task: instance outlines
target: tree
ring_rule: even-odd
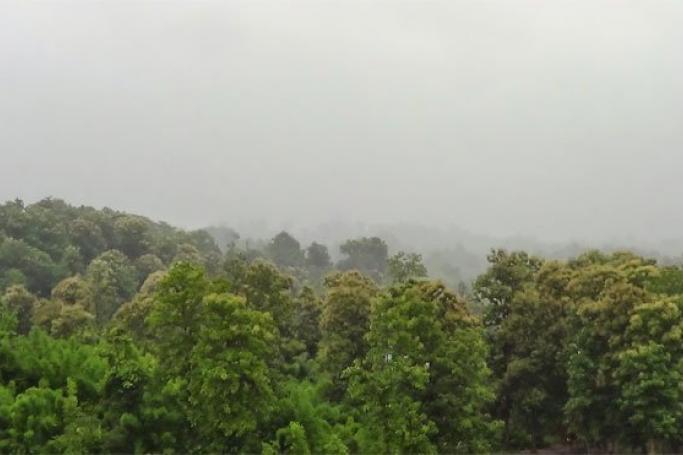
[[[153,254],[145,254],[135,259],[134,266],[137,272],[137,278],[139,282],[144,282],[148,276],[156,272],[161,271],[166,269],[163,263],[160,258]]]
[[[297,374],[300,366],[294,359],[306,351],[306,346],[303,341],[297,338],[296,316],[296,303],[294,297],[293,278],[282,273],[271,263],[263,260],[255,260],[247,268],[244,275],[242,286],[234,292],[245,297],[248,306],[253,309],[271,314],[278,330],[280,344],[277,348],[277,355],[280,360],[279,364],[287,374]]]
[[[318,353],[318,358],[322,369],[330,375],[336,385],[338,394],[343,389],[342,372],[351,365],[355,359],[363,357],[368,349],[365,335],[369,327],[371,305],[378,292],[376,285],[370,280],[356,271],[335,274],[327,277],[325,283],[326,291],[320,323],[321,337]]]
[[[675,296],[683,294],[683,268],[679,266],[669,266],[667,267],[660,267],[657,273],[651,277],[651,279],[647,286],[648,290],[652,292],[671,296]]]
[[[36,297],[29,292],[22,286],[12,286],[7,289],[1,299],[0,302],[5,308],[14,313],[17,319],[17,333],[24,335],[30,331],[32,324],[32,318],[38,302]]]
[[[275,440],[265,444],[264,453],[288,453],[308,450],[312,453],[322,453],[336,455],[347,455],[349,451],[343,440],[348,439],[347,428],[345,424],[346,417],[341,406],[333,404],[325,400],[322,391],[322,385],[303,380],[293,380],[285,383],[278,396],[273,416],[275,430]]]
[[[0,449],[9,453],[31,453],[45,448],[52,438],[58,436],[63,429],[60,424],[63,418],[64,397],[62,391],[43,387],[32,387],[14,396],[12,390],[0,385],[0,422],[5,422],[6,426],[0,430]]]
[[[269,258],[273,260],[278,266],[287,267],[298,267],[304,265],[304,253],[301,249],[300,244],[296,239],[286,232],[282,231],[274,237],[268,245],[266,249]]]
[[[68,381],[65,395],[62,405],[62,414],[63,428],[59,435],[47,442],[46,447],[47,451],[51,452],[66,453],[76,453],[84,451],[90,453],[96,452],[102,445],[104,434],[101,421],[97,416],[93,416],[89,407],[84,406],[79,402],[77,386],[74,381]]]
[[[148,238],[150,227],[150,222],[141,216],[124,215],[116,218],[113,225],[116,239],[116,248],[132,259],[139,257],[149,250],[149,242]]]
[[[97,349],[73,339],[65,340],[56,340],[40,330],[33,329],[27,336],[19,336],[0,341],[0,377],[3,383],[0,387],[0,450],[12,452],[53,452],[66,449],[66,438],[73,440],[73,425],[79,400],[92,402],[98,396],[107,365],[98,354]],[[80,446],[70,446],[71,451],[88,447],[86,438],[92,427],[81,426],[79,430],[82,434]],[[92,424],[99,422],[94,411],[87,420]]]
[[[61,258],[58,264],[59,269],[68,274],[78,274],[83,272],[85,267],[84,261],[79,249],[72,245],[68,245],[64,250],[61,256]]]
[[[94,305],[91,309],[95,316],[98,323],[102,324],[110,320],[121,304],[132,297],[138,285],[136,271],[124,254],[116,250],[111,250],[101,254],[91,262],[86,271],[86,278],[93,292],[93,299]]]
[[[238,289],[243,286],[247,269],[249,265],[249,261],[245,252],[238,249],[232,244],[225,255],[223,266],[224,277],[227,279],[233,289]]]
[[[51,300],[44,300],[37,302],[32,319],[33,324],[42,328],[55,337],[68,337],[76,334],[83,335],[87,334],[91,331],[95,318],[89,310],[94,308],[93,294],[89,283],[84,280],[79,276],[73,276],[60,281],[52,291]]]
[[[363,361],[357,360],[355,366],[344,372],[350,379],[348,394],[352,406],[360,411],[358,417],[362,424],[357,436],[362,453],[436,453],[436,448],[431,440],[436,428],[426,415],[419,395],[427,388],[429,380],[429,363],[422,343],[417,332],[424,330],[425,337],[434,334],[424,324],[429,317],[422,314],[433,309],[416,299],[406,298],[380,298],[373,311],[368,336],[369,349]]]
[[[199,265],[183,262],[179,262],[172,266],[158,285],[151,313],[148,320],[156,338],[155,346],[160,360],[162,370],[169,377],[177,375],[183,377],[188,374],[191,368],[190,355],[197,341],[203,315],[202,299],[209,293],[210,283],[205,277],[203,269]]]
[[[161,282],[165,276],[165,272],[158,271],[149,275],[141,287],[140,291],[134,296],[132,300],[123,304],[117,311],[114,316],[114,322],[124,328],[137,342],[148,341],[151,337],[148,328],[147,319],[151,313],[156,301],[156,292]]]
[[[79,276],[72,276],[61,281],[54,287],[51,293],[51,298],[69,305],[80,305],[84,308],[93,308],[92,298],[93,300],[92,290],[88,282],[83,279]]]
[[[506,422],[505,435],[506,444],[511,447],[528,447],[537,448],[557,442],[564,433],[563,406],[567,399],[566,383],[567,379],[564,351],[566,347],[568,305],[563,300],[551,298],[530,287],[518,293],[513,299],[510,313],[498,333],[498,345],[506,348],[507,365],[498,385],[498,405]]]
[[[174,263],[182,262],[198,264],[203,264],[203,260],[201,255],[198,249],[193,245],[189,243],[184,243],[179,246],[176,254],[171,262]]]
[[[257,447],[259,431],[270,412],[274,399],[269,364],[272,360],[277,343],[275,326],[269,314],[250,309],[244,300],[236,296],[212,294],[206,297],[203,303],[204,309],[202,323],[197,334],[197,340],[191,354],[192,367],[188,382],[191,417],[206,444],[205,451],[254,451]]]
[[[325,270],[330,268],[332,264],[330,258],[328,250],[326,246],[313,241],[306,250],[306,262],[307,266],[316,269],[321,270]]]
[[[400,251],[388,259],[388,269],[389,275],[395,283],[402,283],[407,281],[412,278],[425,278],[427,275],[427,270],[422,261],[422,257],[420,254],[412,253],[407,253]]]
[[[569,263],[576,272],[566,290],[578,301],[569,348],[568,371],[569,398],[565,406],[565,412],[571,429],[583,444],[617,448],[641,448],[650,451],[675,448],[681,440],[680,378],[683,373],[680,338],[683,329],[680,304],[669,298],[654,295],[645,289],[658,273],[653,261],[645,260],[629,253],[620,252],[609,255],[592,252]]]
[[[359,439],[362,452],[391,453],[403,452],[414,453],[457,453],[490,452],[495,445],[497,424],[486,416],[485,409],[494,397],[488,385],[489,373],[485,365],[486,351],[483,337],[474,320],[468,316],[453,294],[448,293],[440,284],[426,283],[405,285],[390,289],[389,294],[379,298],[373,309],[368,336],[369,349],[363,361],[346,371],[350,377],[349,394],[353,408],[360,410],[358,417],[362,423]]]
[[[318,344],[321,338],[320,321],[322,310],[322,306],[311,287],[305,287],[294,301],[293,330],[294,337],[305,345],[306,351],[312,359],[316,356]]]
[[[289,336],[291,332],[291,324],[293,313],[293,281],[291,277],[282,273],[271,263],[261,260],[256,260],[247,267],[242,286],[238,292],[245,296],[247,303],[253,308],[257,310],[271,313],[280,330],[285,336]]]
[[[385,242],[381,239],[377,237],[363,237],[363,238],[348,240],[340,246],[340,252],[348,257],[340,261],[338,265],[340,269],[345,270],[355,269],[371,277],[378,282],[382,281],[387,266],[388,248]]]
[[[533,343],[523,343],[532,336],[536,338],[536,332],[545,330],[548,317],[552,318],[556,311],[546,314],[542,297],[533,293],[534,281],[543,261],[524,252],[508,252],[500,249],[491,251],[487,258],[490,264],[489,269],[475,280],[473,291],[478,306],[483,309],[483,320],[491,348],[489,364],[498,383],[496,406],[497,416],[505,422],[504,441],[507,447],[524,447],[541,444],[545,423],[543,427],[539,426],[538,412],[545,402],[545,391],[536,380],[539,372],[556,371],[553,365],[540,364],[528,357],[537,346]]]
[[[533,275],[538,271],[543,261],[524,252],[514,252],[510,253],[501,249],[491,251],[487,258],[490,266],[486,272],[477,278],[474,284],[474,292],[477,299],[485,309],[484,322],[487,326],[495,327],[500,325],[509,313],[510,305],[515,293],[523,288],[525,284],[530,283],[533,279]]]
[[[495,399],[490,370],[487,365],[488,349],[480,321],[471,315],[466,304],[440,282],[421,281],[408,286],[407,294],[413,286],[421,300],[434,307],[433,312],[438,323],[436,333],[430,335],[433,345],[426,344],[426,352],[432,352],[429,366],[430,382],[422,398],[426,413],[437,427],[436,446],[441,453],[477,452],[490,452],[498,447],[501,422],[488,412]]]
[[[143,353],[126,333],[118,328],[114,328],[105,333],[105,341],[101,348],[102,355],[107,360],[109,367],[105,376],[102,394],[102,421],[107,430],[103,437],[102,445],[106,452],[125,453],[160,451],[161,447],[157,446],[154,440],[157,432],[153,431],[153,422],[148,421],[144,411],[145,394],[153,394],[155,373],[157,364],[152,355]]]
[[[54,317],[50,322],[49,333],[55,337],[68,337],[77,334],[85,334],[90,328],[95,319],[93,315],[84,308],[79,305],[62,305],[59,314]]]
[[[68,226],[69,235],[72,243],[76,246],[83,257],[84,262],[88,263],[98,255],[107,250],[108,245],[100,226],[94,222],[90,220],[82,218],[78,218],[71,222]]]
[[[13,273],[17,276],[15,271],[20,272],[20,275],[23,279],[27,289],[42,296],[47,296],[55,283],[64,275],[64,271],[60,269],[53,259],[46,253],[30,245],[24,241],[11,238],[5,238],[0,245],[0,270],[4,270],[8,273]],[[21,284],[11,280],[11,284]]]

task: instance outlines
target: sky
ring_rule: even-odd
[[[678,0],[636,1],[583,0],[315,1],[254,0],[246,1],[56,1],[0,0],[0,201],[18,197],[31,202],[50,195],[75,203],[127,210],[190,228],[223,222],[235,226],[257,223],[280,227],[343,223],[407,223],[435,227],[449,225],[492,236],[524,235],[552,241],[584,239],[662,239],[683,237],[683,2]]]

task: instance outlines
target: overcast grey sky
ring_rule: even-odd
[[[667,238],[683,235],[683,1],[616,1],[350,1],[124,1],[40,2],[0,0],[0,199],[19,197],[31,201],[50,195],[74,202],[125,209],[186,226],[260,219],[285,226],[336,221],[454,223],[474,231],[494,235],[525,234],[547,239]]]

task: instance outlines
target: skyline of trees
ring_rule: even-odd
[[[334,262],[326,246],[313,241],[308,247],[284,231],[265,242],[242,249],[235,234],[223,233],[230,243],[220,248],[206,231],[187,232],[135,215],[68,205],[62,201],[49,199],[27,206],[16,200],[0,206],[0,452],[100,452],[125,453],[174,452],[323,453],[481,453],[569,446],[577,450],[676,452],[683,442],[683,268],[624,252],[589,251],[567,260],[546,259],[523,251],[491,250],[487,269],[473,282],[471,292],[457,292],[431,277],[419,253],[392,252],[380,237],[358,237],[341,244],[342,259]]]

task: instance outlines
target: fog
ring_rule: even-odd
[[[447,238],[455,231],[486,244],[488,237],[534,238],[547,243],[594,242],[654,245],[683,236],[683,178],[683,4],[679,1],[521,1],[367,2],[339,1],[91,2],[4,0],[0,1],[0,199],[58,197],[73,203],[127,210],[190,228],[222,223],[259,234],[286,228],[310,237],[323,236],[326,229],[344,232],[401,229]]]

